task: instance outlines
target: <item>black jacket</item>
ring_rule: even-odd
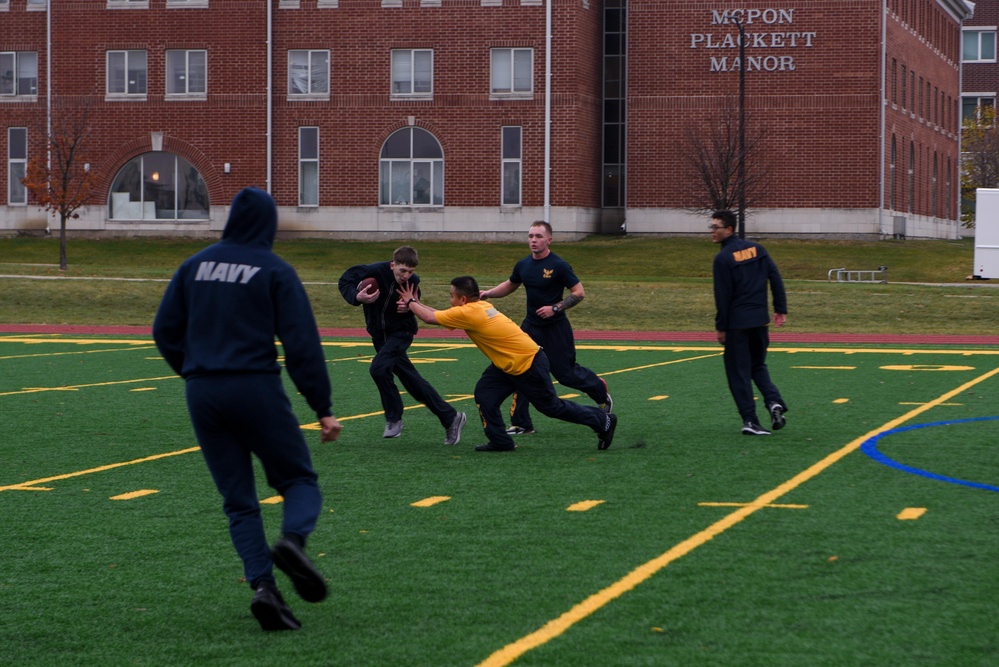
[[[722,248],[713,261],[714,292],[716,307],[715,327],[718,332],[734,329],[746,329],[765,326],[770,322],[768,303],[768,282],[773,295],[774,312],[787,314],[787,299],[781,276],[776,265],[764,247],[758,244],[732,235],[721,243]]]
[[[418,329],[417,319],[410,311],[401,313],[397,312],[397,304],[399,297],[397,290],[403,287],[396,282],[390,262],[380,262],[372,264],[353,266],[345,271],[339,279],[338,287],[345,301],[352,306],[363,305],[367,332],[375,339],[384,340],[387,334],[401,331],[415,336]],[[361,304],[356,298],[359,283],[367,277],[375,277],[378,283],[380,293],[377,300],[370,304]],[[421,279],[414,273],[408,280],[408,284],[417,286]]]

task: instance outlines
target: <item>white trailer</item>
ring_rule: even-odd
[[[976,193],[975,243],[974,258],[974,277],[980,279],[999,278],[999,189],[990,189],[978,188]]]

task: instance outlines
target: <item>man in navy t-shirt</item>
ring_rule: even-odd
[[[516,263],[509,279],[493,288],[481,292],[480,299],[501,298],[515,291],[521,284],[525,285],[527,312],[521,328],[545,350],[550,362],[552,374],[561,385],[579,390],[586,394],[608,414],[612,411],[613,403],[607,389],[607,384],[591,370],[577,363],[573,331],[565,311],[580,303],[586,297],[583,285],[568,263],[551,251],[552,227],[547,221],[535,221],[530,228],[528,238],[531,255]],[[512,435],[530,434],[534,432],[528,403],[519,392],[514,394],[511,409],[511,427],[506,431]]]

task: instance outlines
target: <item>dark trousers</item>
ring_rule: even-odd
[[[560,399],[551,380],[549,362],[544,350],[539,350],[529,370],[520,375],[512,375],[504,372],[492,364],[486,368],[476,385],[474,393],[488,442],[501,447],[513,447],[513,438],[506,432],[500,406],[515,391],[524,396],[542,413],[549,417],[587,426],[599,434],[606,430],[608,417],[601,409]]]
[[[563,386],[579,390],[587,395],[598,405],[606,401],[607,392],[604,384],[594,371],[576,363],[576,353],[573,330],[567,317],[552,324],[541,326],[524,321],[520,327],[544,349],[549,361],[552,375]],[[529,407],[531,403],[519,392],[515,392],[510,410],[511,424],[529,429],[533,428]]]
[[[413,341],[413,335],[406,332],[394,332],[389,334],[382,340],[372,339],[376,352],[369,370],[379,392],[386,420],[392,422],[402,419],[404,409],[399,390],[394,381],[394,376],[398,378],[407,392],[420,403],[427,406],[445,428],[450,426],[456,415],[456,410],[442,398],[432,385],[421,376],[407,355],[407,351]]]
[[[322,506],[322,498],[308,448],[297,417],[293,412],[279,374],[239,374],[191,378],[186,383],[187,402],[195,433],[209,470],[223,499],[223,509],[228,518],[231,541],[243,562],[246,581],[255,589],[262,580],[274,580],[271,553],[261,515],[252,461],[253,454],[261,461],[268,485],[283,497],[282,534],[296,534],[304,540],[313,532]]]
[[[723,360],[729,387],[743,421],[758,423],[756,407],[754,399],[753,383],[757,387],[762,395],[767,408],[774,403],[785,405],[778,389],[772,381],[766,363],[767,350],[769,345],[769,328],[764,326],[747,329],[735,329],[726,331]]]

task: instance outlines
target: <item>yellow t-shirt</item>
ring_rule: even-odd
[[[438,323],[450,329],[462,329],[491,362],[501,370],[512,375],[524,374],[530,367],[540,347],[515,323],[487,302],[479,300],[444,310],[436,311],[435,316]]]

